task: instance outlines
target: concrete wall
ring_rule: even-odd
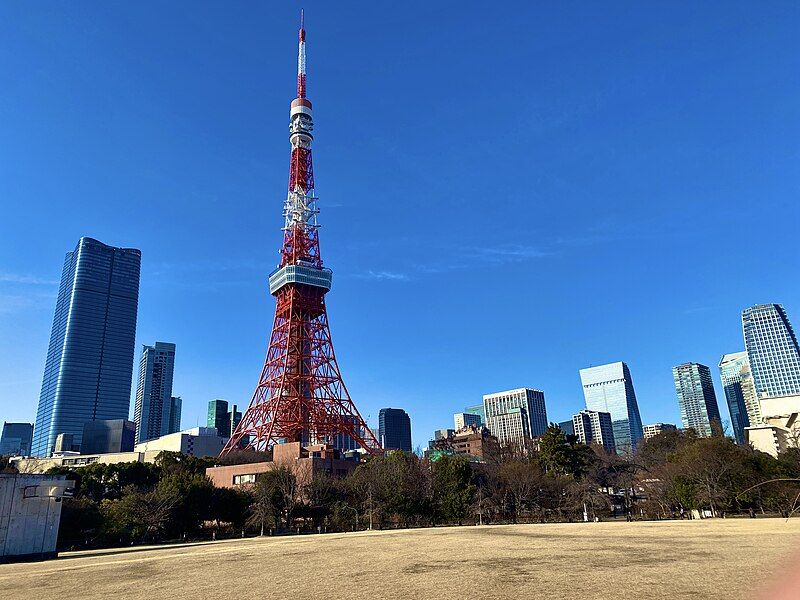
[[[50,558],[56,556],[56,546],[62,506],[61,501],[65,490],[73,484],[61,476],[50,476],[19,474],[0,474],[0,562]]]

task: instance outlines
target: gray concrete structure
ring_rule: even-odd
[[[56,557],[56,546],[62,506],[61,499],[71,493],[73,483],[62,476],[19,474],[0,474],[0,563],[25,560],[38,560]]]

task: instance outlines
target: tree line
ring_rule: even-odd
[[[721,436],[699,438],[691,431],[667,431],[642,442],[633,456],[617,456],[596,445],[584,446],[552,424],[536,443],[525,447],[503,447],[479,464],[463,456],[443,454],[432,460],[399,451],[368,459],[346,477],[337,479],[321,471],[302,484],[291,467],[285,465],[260,475],[254,484],[237,489],[215,488],[205,474],[205,468],[220,463],[218,459],[203,459],[164,451],[154,463],[95,464],[76,469],[54,468],[48,472],[75,479],[75,496],[64,500],[59,541],[61,549],[127,545],[171,540],[296,533],[347,531],[375,528],[416,527],[457,524],[579,521],[583,520],[687,518],[698,510],[717,517],[775,515],[789,517],[797,509],[800,496],[800,450],[793,448],[775,458]],[[269,454],[241,452],[225,459],[226,464],[266,460]]]

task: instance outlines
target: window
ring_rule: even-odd
[[[246,474],[242,475],[233,475],[233,484],[236,485],[248,484],[255,483],[256,479],[256,474]]]

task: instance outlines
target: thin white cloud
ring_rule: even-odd
[[[543,258],[552,255],[552,253],[533,246],[514,244],[507,244],[490,247],[481,247],[473,248],[472,251],[475,257],[494,263],[518,262],[533,259]]]
[[[407,274],[398,272],[382,270],[378,271],[370,270],[357,275],[355,276],[364,279],[395,281],[407,281],[411,278]]]
[[[27,274],[19,274],[3,272],[4,273],[0,273],[0,282],[33,285],[57,285],[59,280],[49,279]]]

